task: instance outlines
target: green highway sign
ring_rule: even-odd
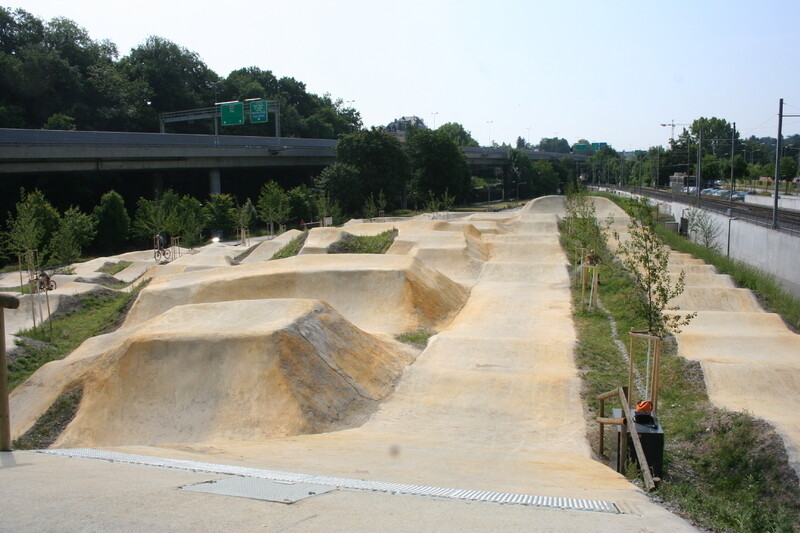
[[[250,101],[250,109],[249,107],[250,121],[252,123],[264,123],[268,122],[268,107],[267,100],[259,99]]]
[[[589,145],[585,144],[578,144],[574,145],[574,150],[577,151],[586,151],[589,149]]]
[[[217,105],[221,106],[220,107],[221,122],[223,126],[240,125],[244,123],[244,106],[242,102],[225,102]]]

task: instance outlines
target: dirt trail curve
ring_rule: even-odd
[[[470,293],[453,319],[447,319],[425,349],[405,371],[396,388],[363,425],[342,431],[247,441],[221,438],[201,441],[122,446],[114,450],[130,453],[348,478],[615,502],[622,514],[563,511],[556,513],[535,510],[519,524],[540,524],[543,530],[618,531],[694,531],[687,523],[649,501],[641,491],[591,457],[580,396],[580,381],[574,361],[575,332],[571,321],[571,303],[567,261],[559,244],[556,213],[561,211],[561,198],[542,198],[511,216],[504,214],[473,215],[456,221],[396,223],[400,234],[391,255],[401,255],[404,273],[419,261],[433,272],[450,275]],[[378,300],[387,296],[379,288],[393,286],[375,277],[378,286],[366,291],[358,280],[367,278],[364,260],[328,257],[314,253],[283,262],[311,271],[311,264],[328,272],[358,270],[361,275],[325,277],[337,285],[325,298],[330,305],[357,326],[380,337],[395,332],[393,327],[379,326],[373,314],[382,312]],[[224,271],[247,274],[249,265],[175,275],[165,282],[161,296],[170,299],[170,306],[158,298],[160,278],[156,278],[143,294],[125,330],[143,327],[176,304],[207,305],[201,295],[216,283],[213,299],[218,302],[226,293],[235,299],[247,298],[246,291],[219,283]],[[486,512],[500,520],[514,512],[512,507],[486,504]],[[350,515],[371,522],[369,505],[349,508]],[[396,524],[402,530],[414,523],[413,511]],[[369,313],[357,313],[356,292]],[[455,506],[450,514],[456,524],[460,512]],[[196,371],[194,366],[181,369],[184,374]],[[388,260],[395,268],[400,257]],[[230,394],[248,394],[231,389]]]

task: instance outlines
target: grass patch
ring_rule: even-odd
[[[419,330],[417,331],[405,333],[397,336],[396,339],[402,342],[413,345],[420,348],[425,348],[429,340],[435,333],[427,330]]]
[[[767,531],[794,531],[800,520],[800,489],[796,475],[790,466],[781,439],[770,425],[745,413],[732,412],[716,408],[709,402],[700,365],[679,356],[674,338],[669,337],[663,345],[660,375],[659,418],[665,433],[664,476],[658,495],[680,514],[705,526],[720,531],[758,532]],[[627,384],[627,362],[616,346],[611,324],[616,324],[617,340],[628,346],[628,330],[646,325],[632,311],[630,301],[635,288],[619,263],[609,260],[600,271],[600,299],[607,311],[586,309],[581,300],[580,286],[573,290],[576,326],[578,333],[577,358],[584,384],[583,395],[591,421],[588,438],[594,447],[597,441],[597,425],[594,420],[598,406],[596,395]],[[638,368],[643,368],[642,355],[636,359]],[[562,231],[562,239],[569,239],[568,235]],[[608,439],[605,450],[611,449]]]
[[[129,261],[120,261],[113,263],[106,263],[99,269],[96,271],[98,272],[106,274],[113,276],[118,273],[125,269],[133,263]]]
[[[13,441],[12,446],[15,450],[45,449],[54,443],[63,431],[76,415],[82,396],[83,391],[81,386],[77,386],[61,394],[56,400],[26,433]]]
[[[714,266],[720,273],[730,275],[738,287],[752,290],[766,310],[780,314],[788,325],[796,332],[800,331],[800,298],[784,291],[772,275],[739,261],[731,259],[720,253],[695,243],[669,230],[661,224],[656,224],[656,230],[663,241],[674,250],[690,254]],[[611,200],[627,211],[632,203],[630,199],[610,194],[595,194]]]
[[[384,254],[391,246],[398,234],[398,229],[391,229],[374,236],[358,236],[343,232],[341,239],[330,245],[328,249],[329,254],[357,253]]]
[[[117,328],[129,306],[138,294],[138,289],[128,293],[117,292],[108,290],[94,291],[76,296],[63,305],[64,309],[54,313],[49,322],[36,328],[23,331],[18,334],[21,338],[16,348],[9,355],[9,389],[12,390],[45,363],[65,357],[88,338],[112,331]]]
[[[301,234],[293,239],[273,255],[270,260],[285,259],[297,255],[303,247],[308,235],[308,231],[305,231]]]

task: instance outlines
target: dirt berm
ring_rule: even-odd
[[[413,257],[393,255],[352,254],[330,255],[309,254],[281,260],[157,277],[141,292],[122,328],[140,324],[177,305],[199,303],[272,298],[311,298],[326,301],[347,319],[360,328],[373,333],[397,334],[421,328],[438,329],[449,322],[466,302],[468,290]]]
[[[78,384],[83,385],[84,395],[77,415],[55,443],[56,447],[83,446],[110,446],[135,443],[196,442],[217,438],[247,440],[332,431],[361,423],[376,407],[378,402],[391,392],[404,367],[413,361],[414,355],[398,343],[377,338],[356,328],[323,302],[300,299],[273,299],[178,306],[143,324],[89,340],[64,360],[48,364],[14,392],[15,432],[25,431],[59,394]]]

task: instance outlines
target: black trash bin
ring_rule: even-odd
[[[650,468],[652,477],[661,479],[663,471],[663,459],[664,439],[663,430],[657,416],[653,416],[651,424],[634,423],[636,427],[644,453]],[[621,426],[616,426],[617,432],[617,440],[615,450],[612,457],[612,466],[617,466],[617,471],[621,470],[619,463],[619,454],[615,451],[619,450],[619,447],[622,430]],[[628,436],[627,451],[628,457],[638,465],[638,461],[630,434]],[[617,408],[612,410],[612,416],[620,419],[623,415],[621,409]]]

